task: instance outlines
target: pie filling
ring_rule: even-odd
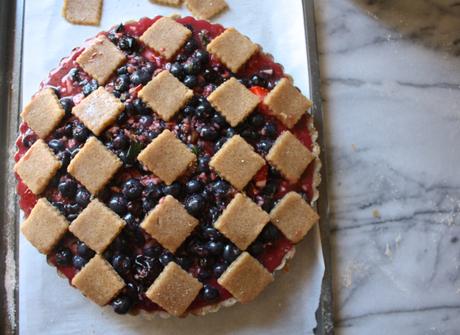
[[[102,254],[124,280],[127,286],[110,302],[117,313],[135,312],[139,310],[154,311],[162,309],[146,297],[145,293],[164,267],[173,260],[202,283],[203,289],[188,308],[189,311],[225,300],[233,296],[217,283],[217,279],[242,251],[212,226],[238,191],[209,167],[210,159],[231,136],[238,134],[264,158],[279,134],[287,128],[261,103],[245,121],[232,128],[206,99],[226,78],[235,77],[262,100],[284,76],[283,68],[260,50],[235,74],[230,71],[206,51],[206,44],[225,30],[222,26],[188,17],[176,20],[194,32],[192,36],[171,60],[167,61],[142,44],[138,39],[159,17],[119,25],[104,33],[127,57],[127,62],[117,69],[103,87],[124,102],[125,109],[113,124],[97,138],[122,160],[123,166],[96,197],[126,221],[126,226]],[[54,88],[66,113],[59,126],[44,139],[62,163],[62,167],[42,193],[71,223],[93,198],[87,189],[66,171],[69,162],[79,151],[91,133],[71,112],[72,107],[98,88],[98,83],[84,72],[76,60],[86,47],[74,49],[40,86]],[[165,129],[169,129],[197,155],[196,167],[168,186],[141,166],[135,157]],[[139,226],[144,218],[166,195],[171,195],[182,203],[189,214],[199,220],[199,224],[173,254],[164,248]],[[246,195],[267,212],[289,191],[298,192],[309,204],[313,196],[313,184],[314,164],[310,164],[297,182],[291,183],[266,162],[244,189]],[[162,69],[166,69],[194,92],[194,96],[169,122],[164,121],[138,98],[138,92]],[[94,256],[94,251],[68,231],[52,252],[48,254],[48,261],[70,280]],[[247,250],[272,273],[294,245],[272,224],[268,223]],[[15,158],[17,162],[38,138],[24,122],[20,128],[20,136],[17,141],[18,151]],[[312,137],[308,130],[309,115],[304,115],[290,131],[311,151],[313,146]],[[19,178],[18,189],[21,209],[28,215],[38,199]]]

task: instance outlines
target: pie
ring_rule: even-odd
[[[309,110],[311,103],[284,73],[282,67],[246,36],[234,29],[191,18],[154,17],[118,25],[92,39],[63,59],[23,110],[15,167],[20,205],[27,218],[20,226],[23,234],[71,284],[90,300],[102,306],[111,305],[116,313],[156,313],[181,317],[191,313],[201,315],[238,302],[246,303],[256,298],[274,279],[274,270],[279,270],[294,253],[295,244],[301,241],[319,218],[313,207],[318,196],[319,170],[317,136]],[[188,1],[189,6],[196,6],[197,2]]]

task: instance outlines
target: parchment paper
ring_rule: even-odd
[[[238,304],[203,317],[191,316],[185,319],[160,319],[148,320],[138,317],[116,315],[109,307],[102,309],[83,297],[76,289],[71,288],[66,280],[57,276],[55,269],[46,264],[45,257],[38,253],[21,235],[20,242],[19,318],[21,334],[152,334],[156,335],[177,334],[221,335],[228,334],[246,335],[263,334],[309,334],[316,323],[314,314],[319,300],[321,281],[324,270],[318,231],[316,226],[298,247],[296,255],[289,265],[289,271],[278,272],[275,281],[253,302],[247,305]],[[71,25],[61,17],[62,0],[27,0],[26,5],[23,69],[23,98],[26,103],[36,91],[40,81],[46,78],[50,70],[57,66],[61,58],[68,55],[73,47],[80,45],[84,40],[117,23],[146,16],[152,17],[158,14],[167,15],[178,13],[184,16],[190,15],[186,8],[178,9],[155,5],[146,0],[105,0],[101,27],[90,27]],[[274,56],[276,61],[284,65],[286,72],[294,77],[296,84],[308,97],[308,73],[301,1],[297,0],[282,1],[276,0],[227,0],[231,9],[214,20],[228,27],[233,25]]]

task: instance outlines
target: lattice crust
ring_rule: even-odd
[[[77,155],[73,158],[68,167],[68,172],[73,176],[93,194],[97,194],[108,182],[122,165],[121,160],[104,146],[101,142],[94,137],[90,137]]]
[[[65,18],[68,21],[75,24],[88,25],[99,25],[100,23],[102,8],[103,0],[65,0],[62,12],[62,14]]]
[[[239,249],[244,250],[255,240],[264,227],[270,220],[269,215],[250,199],[239,192],[233,199],[223,212],[214,225],[217,229],[234,243]]]
[[[141,224],[141,227],[164,247],[174,253],[176,250],[190,234],[199,223],[199,221],[188,213],[180,202],[170,195],[167,195],[146,217]]]
[[[21,231],[28,241],[43,254],[49,254],[55,246],[66,232],[68,228],[68,223],[64,216],[52,205],[44,198],[40,198],[36,204],[28,217],[21,225]]]
[[[290,80],[284,77],[266,97],[265,96],[264,102],[271,110],[274,114],[284,125],[290,129],[295,125],[311,106],[312,102],[302,95],[302,93],[294,87]]]
[[[125,224],[125,222],[120,217],[98,200],[94,199],[78,216],[72,223],[68,229],[80,240],[87,244],[90,248],[99,253],[102,253],[112,242],[121,231]]]
[[[159,74],[144,87],[141,90],[138,95],[142,100],[160,116],[163,120],[168,121],[193,97],[193,91],[188,88],[175,77],[166,70],[164,70]]]
[[[124,109],[124,104],[112,94],[106,91],[104,87],[99,87],[72,109],[72,113],[83,122],[86,127],[92,131],[95,135],[99,136],[107,127],[113,123]]]
[[[265,165],[265,160],[255,152],[251,145],[249,145],[240,135],[235,135],[223,145],[223,146],[212,158],[209,165],[216,170],[223,178],[230,182],[233,186],[241,191],[260,169],[261,167]]]
[[[284,131],[277,139],[266,157],[266,159],[286,177],[291,182],[297,182],[307,167],[315,158],[313,154],[289,131]]]
[[[123,280],[106,260],[102,256],[97,254],[84,266],[82,270],[75,275],[72,280],[72,284],[76,287],[88,298],[100,306],[106,305],[108,303],[124,288],[125,284]]]
[[[151,2],[156,3],[163,5],[165,5],[177,7],[181,6],[183,0],[150,0]]]
[[[166,129],[157,137],[138,155],[138,159],[145,167],[156,175],[167,184],[169,185],[184,173],[190,165],[196,161],[196,155],[191,152],[184,143],[179,140],[170,130]]]
[[[147,291],[146,295],[149,299],[163,308],[169,313],[176,316],[181,316],[196,297],[203,286],[199,281],[174,262],[170,262],[164,269]]]
[[[210,53],[214,55],[235,74],[259,49],[257,45],[250,41],[250,39],[243,35],[233,28],[229,28],[223,33],[217,37],[208,44],[207,49]]]
[[[168,17],[162,17],[146,30],[140,38],[141,41],[149,47],[168,60],[177,53],[177,52],[191,36],[192,32],[183,25]]]
[[[314,224],[318,223],[319,216],[297,192],[290,192],[283,197],[283,198],[272,210],[270,213],[271,222],[282,231],[281,232],[292,242],[296,243],[300,242],[305,236]]]
[[[83,68],[83,70],[97,80],[100,85],[104,85],[117,68],[126,61],[126,57],[123,52],[118,49],[106,36],[98,36],[91,44],[76,60],[79,65]]]
[[[210,19],[223,11],[229,7],[225,1],[226,0],[186,0],[185,3],[187,7],[192,13],[195,16],[202,19]]]
[[[64,110],[59,101],[53,89],[49,88],[45,88],[36,94],[30,102],[25,107],[21,114],[21,116],[27,124],[40,138],[44,138],[50,134],[57,126],[65,114]]]
[[[227,269],[218,280],[218,283],[230,292],[239,302],[244,303],[250,302],[254,299],[264,290],[267,285],[273,281],[273,277],[271,273],[264,268],[262,264],[261,264],[247,252],[243,252]]]
[[[15,164],[14,169],[15,173],[17,173],[26,186],[35,194],[39,194],[44,191],[50,181],[59,169],[61,167],[61,163],[43,140],[38,139],[20,160]]]
[[[220,112],[231,126],[235,127],[240,123],[256,108],[259,103],[259,98],[249,90],[235,78],[231,78],[216,89],[208,98],[209,101],[216,110]]]

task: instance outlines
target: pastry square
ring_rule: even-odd
[[[168,60],[177,53],[177,52],[192,35],[191,31],[183,25],[177,22],[173,19],[169,17],[162,17],[146,30],[140,38],[141,41],[149,47]]]
[[[174,133],[167,129],[166,129],[157,137],[138,155],[138,159],[146,168],[152,172],[168,185],[169,185],[182,175],[192,163],[196,161],[196,155],[192,153],[184,143],[177,139]]]
[[[138,95],[142,100],[160,116],[163,120],[168,121],[193,97],[193,91],[188,88],[175,77],[166,70],[160,73],[151,80],[147,85],[142,88]]]
[[[221,149],[213,156],[210,162],[210,166],[216,170],[223,178],[230,182],[233,186],[239,190],[243,189],[265,163],[264,159],[254,151],[253,147],[249,144],[241,137],[239,135],[235,135],[223,145]]]
[[[255,298],[264,290],[267,285],[273,281],[273,277],[271,273],[266,270],[264,266],[260,263],[247,252],[243,252],[227,269],[218,279],[218,283],[231,293],[239,302],[244,303],[249,302]]]
[[[125,54],[120,50],[105,36],[99,36],[91,42],[91,45],[78,57],[76,61],[83,69],[87,73],[97,80],[100,85],[104,85],[117,68],[126,60]]]
[[[82,294],[96,303],[101,306],[105,305],[108,303],[124,288],[125,284],[123,280],[103,257],[97,254],[74,276],[71,283],[82,292]]]
[[[287,127],[291,129],[307,111],[313,103],[300,93],[287,78],[283,78],[267,96],[265,97],[264,102],[281,122]]]
[[[244,250],[254,241],[270,219],[269,215],[250,199],[239,192],[232,200],[215,223],[214,224],[215,228],[217,229],[234,243],[239,249]]]
[[[259,50],[259,47],[255,44],[247,37],[243,35],[233,28],[227,29],[220,35],[214,39],[208,44],[207,49],[210,53],[214,55],[233,72],[237,73],[240,68]]]
[[[282,199],[272,210],[270,213],[271,222],[293,243],[297,243],[301,241],[314,224],[318,223],[319,216],[303,198],[297,192],[288,192]]]
[[[122,165],[121,160],[109,150],[98,140],[94,137],[90,137],[86,142],[77,155],[73,158],[68,167],[68,172],[82,184],[94,195],[100,191]]]
[[[146,296],[152,301],[160,306],[169,313],[176,316],[182,316],[186,310],[197,296],[204,285],[174,262],[170,262],[163,270],[146,292]]]
[[[49,88],[45,88],[36,94],[23,110],[21,116],[30,128],[42,139],[49,135],[57,126],[65,114],[64,110],[59,101],[53,89]]]
[[[70,225],[69,230],[80,240],[87,244],[90,248],[99,253],[102,253],[112,242],[121,231],[125,224],[125,222],[119,216],[97,199],[94,199],[78,216]]]
[[[104,0],[64,0],[64,4],[62,14],[66,20],[70,22],[75,24],[88,25],[99,25],[100,23],[103,1]]]
[[[68,223],[65,217],[61,214],[57,208],[50,204],[46,198],[40,198],[37,202],[30,214],[20,227],[21,231],[29,242],[43,254],[47,254],[51,252],[55,245],[56,245],[66,232],[68,228]]]
[[[191,11],[194,16],[199,18],[208,20],[213,17],[217,15],[229,7],[225,1],[226,0],[186,0],[186,4],[187,8]]]
[[[104,87],[99,87],[72,109],[72,113],[83,122],[85,126],[98,136],[110,125],[116,120],[119,115],[124,109],[124,104],[112,94],[106,91]]]
[[[150,0],[151,2],[156,3],[163,5],[165,5],[177,7],[181,6],[183,0]]]
[[[265,158],[290,181],[294,183],[300,178],[306,168],[315,158],[313,154],[289,131],[284,131],[277,139]]]
[[[170,195],[167,195],[144,219],[140,226],[164,247],[173,253],[176,251],[176,250],[190,234],[194,229],[198,225],[199,221],[188,213],[180,202]]]
[[[18,162],[14,165],[14,170],[29,189],[35,194],[39,194],[43,192],[47,186],[49,182],[54,176],[61,166],[61,163],[48,146],[43,140],[38,139]]]
[[[209,101],[216,110],[220,112],[233,128],[235,127],[241,122],[256,108],[259,103],[259,98],[249,90],[235,78],[231,78],[216,89],[208,98]]]

